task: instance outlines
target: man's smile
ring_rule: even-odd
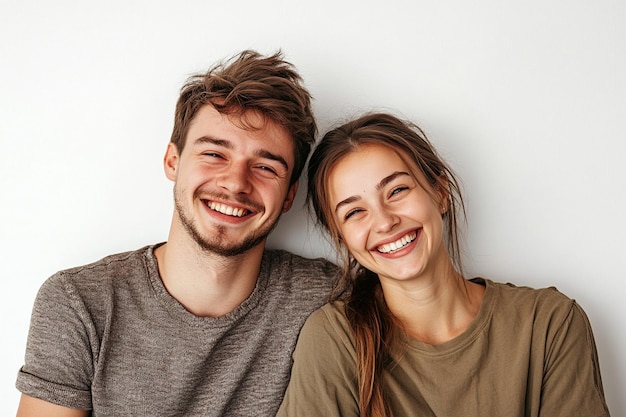
[[[222,214],[237,217],[242,217],[250,213],[250,211],[242,208],[238,208],[234,207],[221,203],[210,201],[206,201],[206,205],[211,209]]]

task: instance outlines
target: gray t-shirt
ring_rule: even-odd
[[[255,290],[242,304],[229,314],[216,318],[199,317],[190,313],[167,292],[160,278],[154,252],[155,245],[134,251],[110,256],[92,264],[59,272],[42,284],[34,305],[24,364],[18,375],[16,386],[22,393],[67,407],[92,410],[94,416],[274,416],[287,386],[291,365],[291,357],[300,328],[309,314],[325,302],[336,278],[337,268],[324,259],[309,260],[284,251],[266,250]]]

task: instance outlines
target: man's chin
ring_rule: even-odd
[[[267,235],[246,239],[245,241],[234,244],[216,243],[196,239],[196,243],[200,246],[202,250],[208,253],[225,257],[233,257],[242,255],[265,243]]]
[[[179,218],[183,226],[202,251],[208,254],[218,255],[224,257],[230,257],[242,255],[259,246],[264,244],[269,234],[275,227],[280,217],[279,215],[272,224],[258,230],[240,241],[228,241],[228,228],[224,227],[219,227],[215,230],[210,235],[204,236],[187,217],[183,215],[184,211],[179,210]]]

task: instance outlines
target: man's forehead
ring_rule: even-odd
[[[241,140],[247,141],[249,139],[256,143],[260,153],[279,155],[286,163],[294,158],[295,142],[286,128],[256,110],[248,110],[242,113],[221,113],[211,105],[207,105],[198,111],[188,130],[186,140],[191,146],[197,145],[212,144],[231,149],[235,149],[241,146]]]
[[[266,114],[256,109],[246,109],[236,106],[218,109],[211,104],[204,104],[197,112],[191,121],[190,126],[190,130],[199,124],[210,119],[214,122],[219,120],[219,123],[225,123],[233,125],[243,130],[251,131],[270,130],[281,131],[281,134],[286,135],[289,139],[293,141],[293,137],[290,133],[283,125]]]

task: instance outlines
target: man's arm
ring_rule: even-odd
[[[90,416],[90,411],[74,409],[61,406],[42,400],[23,394],[22,393],[16,417],[86,417]]]

